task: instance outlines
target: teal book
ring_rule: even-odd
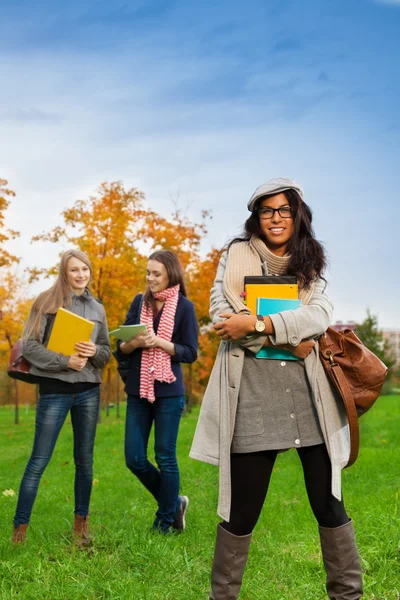
[[[297,299],[262,298],[257,298],[257,314],[265,316],[282,312],[286,310],[293,310],[299,308],[302,304],[301,300]],[[280,360],[300,360],[290,352],[282,349],[271,346],[267,346],[262,348],[256,355],[257,358]]]

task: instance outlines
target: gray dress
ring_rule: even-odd
[[[239,394],[234,433],[231,448],[231,453],[244,453],[268,450],[280,450],[322,444],[324,440],[312,399],[310,387],[306,375],[303,360],[293,361],[259,359],[252,353],[246,350]]]

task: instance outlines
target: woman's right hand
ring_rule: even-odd
[[[293,355],[301,359],[305,359],[311,352],[313,349],[315,345],[315,341],[311,339],[312,340],[305,340],[301,342],[300,342],[298,346],[291,346],[288,348]]]
[[[68,362],[68,368],[78,371],[82,371],[82,369],[86,366],[88,359],[89,358],[82,357],[77,353],[71,355]]]

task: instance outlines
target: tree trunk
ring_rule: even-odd
[[[19,424],[19,394],[18,381],[16,380],[14,380],[15,396],[15,417],[14,422],[15,424]]]
[[[109,408],[111,392],[111,372],[110,368],[108,368],[107,373],[107,383],[106,402],[106,415],[108,418],[109,414]]]
[[[118,373],[116,373],[117,380],[116,381],[116,416],[119,420],[120,416],[120,377]]]
[[[101,414],[102,404],[103,388],[103,384],[100,384],[100,403],[98,413],[97,423],[100,424],[101,422]]]
[[[192,369],[192,365],[191,362],[188,366],[188,377],[187,402],[187,406],[186,410],[190,413],[192,410],[193,401],[192,388],[192,379],[193,373]]]

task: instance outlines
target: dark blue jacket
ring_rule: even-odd
[[[171,383],[155,381],[155,398],[165,397],[180,396],[185,393],[180,363],[192,363],[197,359],[198,337],[198,325],[193,303],[180,293],[175,316],[173,333],[171,341],[174,343],[176,355],[171,356],[171,367],[177,381]],[[126,381],[125,392],[129,395],[139,396],[140,382],[140,372],[142,349],[138,348],[132,354],[132,364]],[[140,320],[139,307],[141,302],[142,294],[138,294],[134,299],[127,314],[124,325],[138,324]],[[153,325],[156,335],[162,311],[162,308],[154,320]]]

